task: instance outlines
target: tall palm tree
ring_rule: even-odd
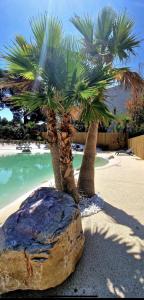
[[[117,15],[115,11],[111,8],[107,7],[102,9],[101,13],[98,16],[96,23],[94,23],[90,17],[84,17],[74,16],[71,21],[81,34],[82,38],[83,51],[86,55],[89,62],[95,65],[98,61],[104,64],[108,64],[111,68],[115,59],[123,60],[128,58],[130,54],[135,54],[134,49],[139,46],[140,42],[132,32],[133,30],[134,22],[127,17],[126,13],[122,13],[121,15]],[[91,169],[94,169],[94,164],[96,152],[96,146],[98,131],[98,127],[100,119],[98,117],[92,122],[90,124],[85,147],[85,153],[83,157],[82,165],[80,170],[79,181],[79,189],[89,195],[94,194],[94,181],[92,185],[90,179]],[[90,186],[89,191],[85,187],[85,182],[89,182]],[[89,169],[87,160],[89,156]],[[126,72],[124,70],[124,76],[126,76]],[[103,101],[104,99],[104,93],[103,95]]]
[[[106,105],[103,100],[103,96],[104,92],[109,85],[113,82],[116,70],[112,69],[109,69],[109,65],[105,66],[101,64],[99,64],[93,68],[93,72],[94,76],[93,77],[95,84],[98,83],[97,92],[93,98],[90,96],[89,102],[84,105],[83,113],[81,119],[89,125],[89,127],[86,140],[84,153],[78,181],[78,185],[79,191],[85,194],[90,197],[95,194],[95,187],[94,176],[95,164],[96,146],[97,140],[98,124],[95,120],[105,121],[113,119],[113,115],[109,111]]]
[[[115,71],[111,70],[109,71],[108,67],[100,65],[99,68],[97,66],[97,71],[91,66],[85,62],[85,58],[75,51],[75,47],[73,48],[68,42],[68,46],[65,51],[66,57],[66,65],[67,73],[65,83],[65,85],[63,89],[62,102],[63,111],[62,111],[60,128],[59,132],[60,158],[62,177],[63,186],[65,191],[68,191],[73,194],[74,198],[79,200],[77,190],[75,187],[72,164],[72,157],[71,146],[73,131],[73,127],[71,123],[72,118],[71,115],[71,108],[77,106],[81,108],[82,113],[80,118],[88,122],[91,117],[91,119],[98,115],[102,118],[108,118],[112,117],[107,108],[100,100],[100,95],[102,90],[112,81]]]

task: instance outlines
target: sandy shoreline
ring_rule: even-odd
[[[0,156],[11,155],[22,153],[22,150],[17,150],[16,148],[17,144],[11,144],[3,143],[5,144],[0,143]],[[48,153],[51,151],[48,149],[44,149],[45,144],[42,144],[40,150],[37,146],[36,143],[30,143],[30,145],[32,148],[32,152],[33,154],[40,153]]]

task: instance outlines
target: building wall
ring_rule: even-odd
[[[126,111],[126,103],[131,97],[131,93],[130,89],[125,90],[123,86],[116,86],[109,88],[106,92],[106,101],[109,108],[112,112],[114,112],[114,108],[116,108],[116,113],[125,113]]]

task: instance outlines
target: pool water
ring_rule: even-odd
[[[52,167],[51,156],[49,152],[44,154],[20,154],[4,156],[0,156],[0,208],[1,208],[10,203],[30,190],[53,177],[53,172]],[[78,154],[74,155],[73,165],[75,169],[79,169],[82,161],[82,155]],[[96,167],[102,166],[106,164],[108,161],[100,157],[96,157]]]

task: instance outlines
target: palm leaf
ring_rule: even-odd
[[[32,112],[38,109],[45,107],[45,106],[54,110],[58,110],[59,108],[59,103],[55,101],[53,97],[52,98],[50,93],[50,96],[48,93],[44,95],[43,93],[43,95],[38,92],[27,92],[20,94],[16,96],[11,97],[11,100],[14,104],[24,108],[30,112]]]
[[[73,24],[79,31],[84,37],[86,41],[86,42],[91,43],[93,43],[93,36],[94,28],[94,24],[90,17],[88,16],[83,17],[85,18],[81,18],[77,15],[76,15],[70,19]]]
[[[99,15],[98,16],[97,22],[95,28],[95,38],[97,42],[97,43],[101,44],[104,48],[104,49],[101,49],[103,53],[103,50],[107,47],[110,36],[112,34],[113,26],[114,21],[116,17],[116,14],[114,10],[110,7],[104,7],[101,11]]]
[[[94,101],[90,104],[88,103],[83,109],[81,117],[82,121],[89,124],[91,122],[96,121],[94,120],[106,121],[112,119],[114,119],[114,115],[110,112],[106,105],[103,101],[99,101],[99,97],[95,97]]]
[[[57,48],[60,46],[62,37],[62,25],[60,21],[56,18],[48,17],[47,13],[43,14],[45,15],[42,15],[38,18],[32,18],[30,21],[31,30],[32,30],[36,45],[40,50],[41,51],[43,47],[47,49],[48,48],[50,49]]]
[[[124,13],[119,16],[118,16],[113,25],[113,35],[109,44],[110,50],[114,54],[121,60],[128,58],[130,54],[134,54],[135,56],[135,52],[134,49],[139,46],[140,42],[132,32],[134,24],[133,20],[129,19],[126,14],[127,13]]]

